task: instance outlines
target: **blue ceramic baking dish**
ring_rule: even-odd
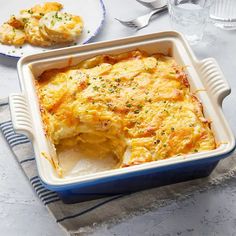
[[[94,43],[86,45],[54,50],[42,53],[26,56],[19,60],[18,65],[18,72],[22,93],[10,95],[10,106],[14,128],[17,132],[26,134],[31,140],[34,148],[38,171],[41,179],[46,188],[57,192],[61,199],[66,203],[72,203],[110,195],[128,193],[143,189],[155,187],[206,176],[210,174],[220,160],[228,156],[235,149],[235,139],[231,130],[222,112],[222,101],[230,92],[230,88],[223,75],[216,61],[212,58],[208,58],[201,61],[197,60],[189,46],[183,37],[178,32],[170,31],[147,35],[127,38],[104,42]],[[190,86],[192,91],[200,91],[196,94],[199,98],[203,105],[205,118],[212,120],[211,127],[217,143],[217,147],[215,150],[170,158],[165,160],[157,161],[129,167],[79,175],[72,173],[60,178],[51,163],[56,163],[57,157],[53,146],[45,135],[41,118],[38,99],[35,89],[34,82],[43,71],[54,68],[60,68],[70,65],[76,65],[79,61],[96,56],[100,54],[118,54],[127,51],[138,49],[146,51],[150,54],[160,52],[174,57],[178,64],[184,65],[188,65],[187,70]]]

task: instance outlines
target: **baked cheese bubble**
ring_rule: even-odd
[[[80,35],[82,31],[83,27],[83,23],[81,17],[69,14],[65,12],[58,12],[54,11],[56,12],[50,12],[46,14],[40,19],[39,24],[40,29],[43,36],[49,39],[50,41],[58,43],[69,42],[75,41]]]

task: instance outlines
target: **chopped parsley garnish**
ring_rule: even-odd
[[[51,25],[54,26],[55,25],[55,21],[51,20]]]
[[[96,91],[100,90],[99,89],[99,87],[97,86],[95,86],[92,88]]]

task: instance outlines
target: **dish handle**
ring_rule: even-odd
[[[208,58],[199,62],[199,67],[201,75],[205,84],[205,86],[208,91],[212,96],[212,97],[216,98],[216,101],[221,105],[224,98],[229,95],[231,91],[230,87],[223,74],[218,64],[214,58]]]
[[[25,135],[32,139],[33,136],[33,131],[32,124],[30,116],[28,109],[28,105],[25,97],[23,94],[12,93],[9,97],[10,110],[12,119],[13,127],[16,133],[20,133]]]

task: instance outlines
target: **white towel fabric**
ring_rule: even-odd
[[[0,99],[0,128],[9,146],[22,168],[42,202],[52,214],[60,225],[71,235],[79,235],[83,233],[87,234],[93,232],[101,224],[113,224],[118,221],[130,217],[135,214],[142,214],[142,210],[153,209],[167,204],[171,201],[190,196],[195,191],[201,191],[220,183],[225,180],[235,176],[236,170],[235,153],[229,157],[221,161],[215,170],[209,177],[162,187],[147,190],[127,195],[121,195],[73,204],[64,204],[59,198],[56,193],[48,190],[42,185],[38,176],[33,150],[30,141],[26,136],[15,133],[13,129],[9,110],[8,99]]]

